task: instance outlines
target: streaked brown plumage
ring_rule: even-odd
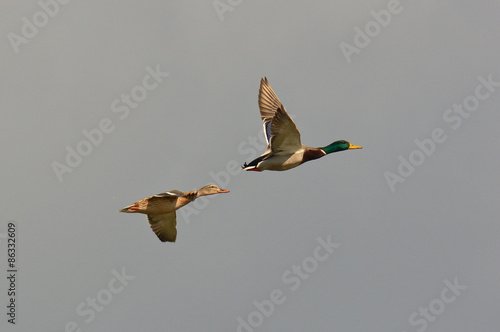
[[[120,212],[131,213],[142,213],[147,215],[151,228],[162,242],[175,242],[177,233],[176,224],[176,210],[195,200],[197,198],[201,196],[230,192],[228,190],[224,190],[215,185],[211,184],[194,191],[184,192],[177,190],[168,191],[142,199],[118,211]]]

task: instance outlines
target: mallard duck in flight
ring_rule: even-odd
[[[344,140],[336,141],[322,148],[314,148],[301,144],[300,133],[297,129],[295,124],[286,111],[284,107],[272,89],[266,77],[261,79],[258,100],[262,122],[263,120],[264,133],[268,146],[264,154],[249,163],[245,163],[242,168],[248,171],[261,171],[265,170],[284,171],[298,166],[308,161],[320,158],[331,153],[351,149],[360,149],[363,147],[354,145]]]
[[[118,211],[120,212],[133,213],[142,213],[147,215],[150,226],[154,232],[162,242],[175,242],[177,233],[176,224],[176,210],[193,201],[200,196],[210,195],[220,193],[227,193],[230,191],[221,189],[217,186],[212,184],[203,187],[198,190],[187,192],[183,192],[176,190],[167,191],[138,201]]]

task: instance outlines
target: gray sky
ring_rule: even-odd
[[[25,3],[1,1],[0,83],[2,175],[0,235],[7,234],[10,220],[16,223],[16,325],[9,324],[7,313],[9,281],[0,278],[1,331],[250,331],[497,331],[500,327],[498,308],[500,297],[498,174],[500,76],[498,32],[500,4],[496,1],[367,1],[331,2],[219,0],[217,10],[213,1],[142,2],[41,0]],[[286,172],[241,172],[234,167],[261,154],[261,125],[257,102],[259,79],[265,75],[297,125],[305,145],[322,146],[343,138],[364,149],[337,153]],[[170,189],[188,191],[212,182],[232,191],[179,209],[177,243],[161,243],[150,229],[145,216],[120,214],[117,210],[141,198]],[[7,277],[7,239],[0,236],[0,268]]]

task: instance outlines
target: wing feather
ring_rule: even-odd
[[[162,242],[175,242],[177,233],[176,224],[176,212],[174,211],[169,213],[157,215],[147,215],[149,223],[151,227],[154,232]]]
[[[275,154],[295,152],[301,148],[300,133],[297,129],[294,122],[290,117],[279,99],[269,84],[267,77],[264,77],[261,81],[258,101],[261,117],[263,123],[264,133],[268,146],[265,154],[271,151]]]
[[[151,196],[152,197],[184,197],[185,195],[184,193],[178,190],[172,190],[164,192]]]
[[[268,81],[267,76],[261,79],[258,98],[258,103],[260,111],[262,122],[263,120],[264,135],[268,144],[268,150],[270,149],[269,145],[271,138],[271,134],[270,125],[273,118],[277,110],[281,104],[280,100],[272,89]]]
[[[266,77],[261,80],[259,92],[258,101],[262,121],[266,123],[272,120],[276,111],[280,106],[282,104],[279,99],[275,93],[272,89]]]
[[[297,129],[295,124],[286,111],[282,104],[279,106],[271,122],[271,139],[270,148],[273,154],[288,154],[296,152],[302,148],[300,137],[300,133]]]

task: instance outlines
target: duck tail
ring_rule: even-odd
[[[242,166],[242,170],[251,171],[258,171],[258,172],[263,171],[257,168],[258,163],[263,159],[263,156],[262,156],[258,158],[249,163],[247,163],[245,162]]]
[[[258,169],[257,166],[253,165],[249,165],[245,163],[242,167],[242,170],[249,171],[255,171],[260,172],[263,170]]]

